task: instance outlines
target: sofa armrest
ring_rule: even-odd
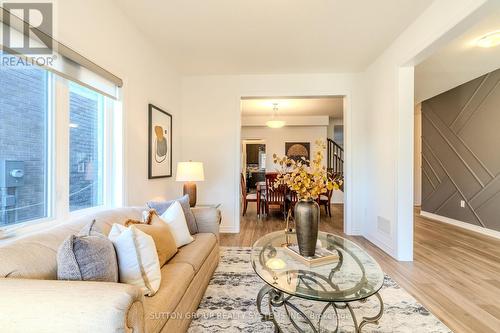
[[[125,284],[101,282],[64,281],[19,279],[1,278],[0,283],[0,325],[5,332],[103,332],[123,332],[144,333],[144,319],[143,296],[139,288]]]
[[[221,221],[221,213],[219,209],[212,207],[193,207],[192,210],[193,214],[194,214],[198,229],[198,233],[212,233],[217,236],[217,240],[219,237],[219,225]]]

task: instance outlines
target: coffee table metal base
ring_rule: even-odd
[[[338,310],[348,310],[354,326],[354,333],[360,333],[363,327],[369,323],[378,324],[378,321],[382,316],[384,308],[383,300],[378,292],[371,296],[378,298],[380,310],[375,316],[369,317],[363,316],[361,322],[358,323],[356,316],[349,302],[327,302],[320,314],[317,325],[303,312],[294,304],[289,301],[295,296],[288,295],[266,284],[262,287],[257,296],[257,309],[263,320],[273,322],[275,328],[275,332],[282,332],[274,314],[274,308],[283,307],[288,318],[298,332],[312,332],[317,333],[321,332],[321,327],[323,316],[330,307],[334,310],[336,319],[336,326],[334,332],[338,332],[339,328],[339,317]],[[262,307],[262,302],[266,294],[268,297],[268,313],[264,313]],[[301,323],[304,328],[299,325],[292,315],[292,312],[302,319]],[[362,303],[366,302],[367,298],[357,301]]]

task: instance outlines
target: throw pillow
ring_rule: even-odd
[[[176,243],[169,226],[164,223],[157,214],[155,210],[150,210],[149,212],[145,212],[148,217],[145,223],[142,223],[138,221],[128,220],[125,224],[126,227],[133,225],[138,229],[149,235],[153,238],[159,259],[160,267],[161,267],[177,253],[177,248]]]
[[[170,228],[175,240],[177,248],[185,245],[190,243],[194,240],[189,231],[183,211],[183,210],[179,202],[174,202],[160,217]]]
[[[190,207],[189,202],[189,195],[185,195],[179,199],[168,201],[151,201],[147,203],[148,207],[152,209],[155,209],[157,213],[161,216],[173,203],[177,201],[181,204],[190,233],[194,234],[198,233],[198,229],[194,215]]]
[[[95,281],[118,282],[118,270],[116,254],[112,242],[107,238],[96,230],[95,230],[95,220],[89,224],[77,235],[70,235],[60,246],[57,253],[57,279],[62,280]]]
[[[118,261],[119,278],[120,282],[130,284],[138,287],[143,291],[144,295],[152,296],[158,291],[161,281],[161,274],[158,256],[153,238],[137,228],[134,224],[128,228],[119,224],[113,224],[108,237],[112,241],[117,253]]]

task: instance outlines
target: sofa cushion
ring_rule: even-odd
[[[96,219],[96,226],[101,230],[103,234],[107,235],[113,223],[124,223],[128,218],[136,219],[140,219],[144,207],[128,207],[124,208],[111,209],[85,216],[78,217],[66,222],[51,226],[50,222],[45,223],[48,228],[43,231],[16,238],[12,240],[6,239],[0,247],[0,277],[40,279],[57,279],[57,252],[59,247],[66,238],[70,235],[78,233],[91,219]]]
[[[31,237],[21,242],[17,242],[13,244],[9,244],[0,248],[0,277],[15,278],[57,280],[57,260],[56,258],[59,245],[64,241],[65,235],[50,235],[45,233],[36,238]]]
[[[181,247],[176,255],[169,263],[183,263],[191,265],[195,272],[198,272],[200,268],[216,244],[217,243],[217,239],[215,235],[210,233],[204,233],[200,234],[193,235],[195,241],[183,247]]]
[[[95,219],[77,235],[70,235],[61,245],[58,250],[57,257],[57,276],[59,280],[95,281],[114,282],[118,282],[118,270],[116,254],[112,242],[95,228]]]
[[[178,201],[181,204],[190,233],[193,234],[197,233],[198,231],[196,220],[190,206],[189,201],[189,195],[185,195],[178,199],[167,201],[151,201],[147,203],[148,207],[155,209],[160,217],[174,202]]]
[[[188,288],[194,276],[194,272],[191,265],[182,263],[171,263],[171,261],[161,268],[161,276],[162,284],[154,297],[146,297],[144,301],[144,307],[146,332],[158,333],[173,314],[172,314],[181,300],[185,292]]]

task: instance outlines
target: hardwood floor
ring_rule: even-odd
[[[450,328],[455,332],[475,332],[479,333],[500,332],[500,240],[453,226],[423,218],[415,214],[414,251],[414,262],[398,262],[361,236],[345,236],[342,231],[343,213],[341,205],[332,205],[333,218],[325,217],[323,208],[319,230],[338,233],[352,240],[365,249],[378,261],[382,269]],[[241,220],[241,232],[237,234],[221,234],[221,246],[250,246],[265,233],[284,229],[284,222],[278,215],[257,220],[254,205],[250,205],[246,215]]]

